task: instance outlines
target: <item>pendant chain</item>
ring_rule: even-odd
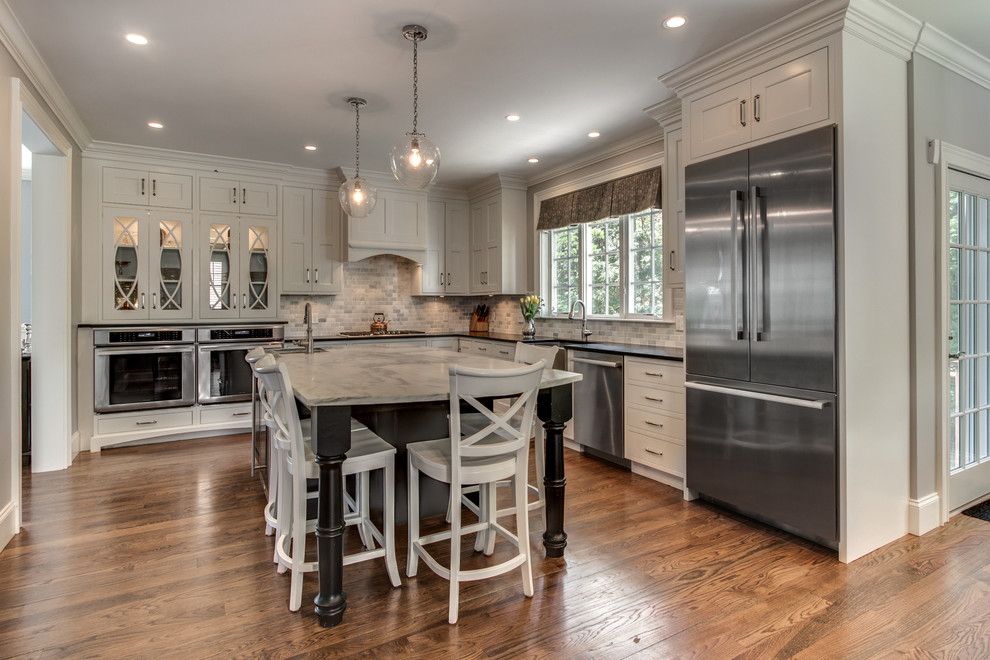
[[[418,38],[414,36],[413,41],[413,125],[413,135],[417,134],[418,118]]]
[[[355,155],[355,160],[356,164],[355,173],[355,178],[359,178],[360,174],[360,104],[355,104],[356,118]]]

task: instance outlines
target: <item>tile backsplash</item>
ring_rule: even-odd
[[[286,337],[299,337],[305,335],[304,306],[306,302],[312,302],[314,336],[332,336],[343,331],[368,330],[373,313],[383,312],[388,320],[390,329],[424,330],[430,332],[467,332],[471,311],[480,303],[488,304],[492,309],[490,328],[493,333],[520,333],[523,327],[516,296],[482,296],[458,297],[414,296],[413,291],[417,265],[406,259],[390,256],[378,256],[361,261],[345,263],[343,267],[343,292],[335,296],[282,295],[280,315],[287,322]],[[683,332],[676,331],[673,324],[589,320],[588,327],[594,332],[593,339],[670,347],[683,347]],[[537,319],[537,335],[574,339],[580,338],[580,322],[563,319]],[[683,289],[674,289],[673,304],[675,314],[683,313]]]

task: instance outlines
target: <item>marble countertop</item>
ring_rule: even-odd
[[[449,398],[449,368],[453,365],[492,369],[510,369],[520,366],[512,362],[435,348],[390,346],[373,346],[363,347],[351,345],[312,353],[286,353],[278,355],[278,361],[287,366],[296,398],[309,407],[325,405],[366,405],[419,402],[444,401]],[[581,374],[558,370],[544,371],[541,388],[569,384],[582,380]]]

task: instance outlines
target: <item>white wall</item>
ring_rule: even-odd
[[[21,310],[20,319],[22,323],[31,323],[32,298],[31,293],[31,261],[32,225],[31,221],[32,213],[32,182],[28,180],[21,180],[21,216],[22,220],[21,229]]]
[[[842,44],[842,118],[839,135],[839,205],[840,415],[840,560],[850,561],[908,533],[909,429],[908,423],[910,362],[908,268],[907,62],[845,33]]]
[[[916,53],[910,66],[910,84],[911,122],[910,131],[911,165],[912,267],[911,280],[913,300],[912,333],[912,385],[913,389],[912,432],[911,498],[921,499],[935,492],[937,485],[939,430],[936,418],[940,376],[937,372],[936,324],[939,318],[936,293],[938,284],[935,258],[940,239],[937,212],[936,167],[927,161],[927,144],[929,139],[938,139],[990,158],[990,90],[975,83]]]

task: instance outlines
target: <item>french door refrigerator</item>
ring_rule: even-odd
[[[836,281],[834,129],[827,127],[686,167],[686,343],[687,397],[686,485],[691,490],[742,513],[829,547],[838,547],[837,496]]]

